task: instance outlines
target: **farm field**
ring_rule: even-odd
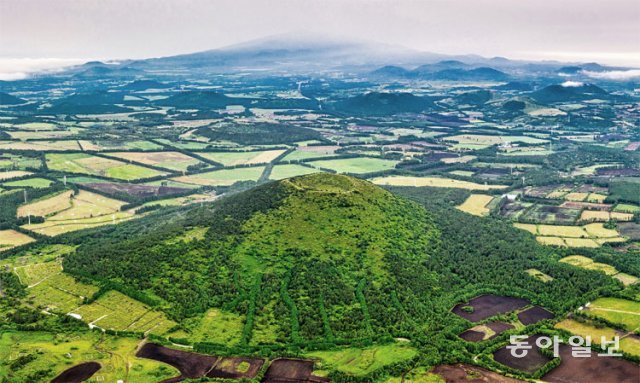
[[[543,282],[549,282],[553,280],[554,279],[550,276],[536,269],[528,269],[524,271],[531,276]]]
[[[616,335],[620,337],[620,350],[633,355],[640,356],[640,338],[628,336],[608,327],[597,327],[592,324],[579,322],[572,319],[566,319],[554,325],[555,327],[568,331],[573,334],[585,337],[590,336],[594,344],[600,345],[603,338],[603,336],[606,342],[611,342]]]
[[[125,180],[134,180],[161,176],[168,174],[156,170],[126,163],[119,161],[82,153],[67,153],[63,154],[46,154],[46,162],[49,169],[64,172],[92,175]]]
[[[640,212],[640,206],[633,205],[620,203],[621,204],[617,204],[614,208],[614,211],[618,212],[631,213],[635,213]]]
[[[35,241],[34,239],[24,234],[14,230],[8,229],[10,230],[0,230],[0,252],[6,250]]]
[[[145,305],[119,292],[111,290],[107,292],[92,303],[79,306],[69,314],[80,319],[93,326],[120,331],[150,332],[155,334],[162,335],[168,332],[176,324],[165,316],[165,314],[159,311],[154,311]]]
[[[33,173],[27,171],[17,170],[11,170],[9,171],[4,171],[0,172],[0,181],[11,180],[11,179],[25,176],[33,174]]]
[[[272,162],[276,158],[285,152],[283,148],[282,150],[253,151],[219,152],[198,152],[197,154],[203,157],[222,164],[225,166],[248,165],[254,165],[268,163]]]
[[[25,205],[20,209],[20,214],[29,214],[31,208],[47,213],[46,222],[23,225],[23,228],[45,235],[53,236],[76,230],[121,222],[133,218],[134,213],[130,211],[119,211],[125,202],[105,197],[101,195],[84,190],[80,190],[77,195],[73,196],[67,192],[37,202],[32,205]]]
[[[514,226],[520,229],[525,230],[535,235],[538,242],[548,245],[566,247],[581,247],[596,248],[607,242],[623,242],[627,240],[619,234],[617,230],[605,228],[602,223],[592,223],[581,226],[573,226],[532,224],[514,223]]]
[[[83,133],[84,129],[77,128],[70,128],[66,130],[54,130],[32,131],[29,130],[25,131],[9,131],[7,132],[11,137],[13,139],[26,141],[24,140],[56,139],[67,138]]]
[[[359,157],[355,158],[347,158],[328,160],[320,160],[308,162],[307,164],[317,168],[329,169],[341,173],[362,174],[382,171],[385,170],[393,169],[398,162],[398,161],[366,157]]]
[[[191,166],[203,163],[197,159],[179,152],[174,152],[167,151],[163,152],[109,152],[108,155],[127,161],[131,161],[162,168],[177,171],[186,171],[189,166]]]
[[[176,369],[163,363],[135,357],[135,351],[140,340],[135,338],[117,338],[95,332],[59,334],[40,332],[30,332],[8,331],[0,334],[0,360],[14,361],[21,356],[31,355],[36,358],[17,372],[18,377],[27,377],[37,372],[51,370],[46,376],[52,379],[65,370],[80,363],[91,361],[98,361],[103,367],[92,377],[98,381],[107,382],[116,382],[120,380],[126,383],[157,383],[159,379],[164,379],[178,374]],[[0,367],[0,377],[4,378],[7,371]]]
[[[420,177],[398,176],[386,176],[384,177],[377,177],[370,180],[375,184],[380,185],[405,186],[414,186],[419,187],[423,186],[436,187],[457,188],[469,190],[484,190],[503,189],[507,186],[499,185],[484,185],[472,182],[436,177]]]
[[[445,141],[451,141],[457,143],[456,147],[463,148],[478,148],[487,147],[493,145],[498,145],[518,142],[532,144],[539,144],[549,142],[546,140],[524,136],[501,136],[479,135],[463,135],[450,136],[442,139]]]
[[[278,180],[291,177],[308,174],[317,173],[318,170],[304,166],[295,164],[284,164],[280,165],[275,165],[271,171],[269,178],[271,180]]]
[[[283,159],[283,161],[297,161],[324,157],[331,156],[335,155],[335,151],[340,147],[338,146],[302,146],[297,148],[292,152],[286,155]]]
[[[478,194],[472,194],[467,198],[463,204],[457,206],[457,209],[468,213],[473,215],[480,216],[488,215],[490,211],[487,205],[492,201],[494,197],[486,195]]]
[[[0,153],[0,169],[6,170],[10,170],[30,168],[40,168],[42,164],[40,157],[30,157],[5,153]]]
[[[19,180],[6,182],[2,183],[3,186],[12,187],[33,188],[37,189],[41,189],[49,187],[53,182],[53,181],[44,178],[34,177],[35,178],[30,178]]]
[[[93,151],[116,150],[162,150],[163,146],[157,144],[149,141],[137,140],[128,141],[130,140],[106,141],[108,140],[101,141],[79,140],[79,143],[83,151]]]
[[[330,367],[344,373],[356,376],[361,376],[384,366],[412,359],[417,355],[416,350],[408,346],[396,343],[387,345],[370,347],[362,349],[354,348],[350,348],[334,351],[317,351],[306,354],[307,356],[320,359],[321,361],[319,368],[323,370]]]
[[[640,302],[636,302],[628,300],[616,298],[599,298],[589,304],[586,312],[597,317],[600,317],[610,322],[622,325],[624,330],[631,331],[635,331],[640,328]]]
[[[83,302],[84,298],[90,297],[98,291],[98,287],[79,282],[70,275],[63,273],[59,267],[56,272],[28,287],[28,295],[30,300],[38,307],[44,308],[48,312],[55,312],[65,314],[79,307]]]
[[[264,171],[264,166],[258,166],[256,167],[242,167],[230,169],[223,169],[210,172],[172,178],[173,181],[190,184],[205,186],[228,186],[240,181],[257,181]]]
[[[580,220],[585,221],[590,221],[605,222],[610,220],[623,221],[629,221],[633,218],[633,214],[620,212],[594,211],[588,210],[584,210],[580,216]]]
[[[43,141],[37,140],[39,141],[0,141],[0,150],[12,150],[35,151],[50,151],[54,152],[58,151],[81,150],[81,149],[76,140],[69,140]]]
[[[73,194],[73,190],[66,190],[52,196],[43,198],[20,206],[17,211],[17,215],[20,217],[24,217],[28,215],[40,216],[44,217],[52,214],[72,207],[71,197]]]
[[[617,274],[618,272],[615,267],[602,263],[596,262],[587,257],[578,255],[573,255],[560,259],[560,261],[574,266],[590,270],[600,271],[606,274],[611,276]]]

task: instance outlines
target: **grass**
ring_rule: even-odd
[[[616,230],[604,228],[603,223],[593,223],[582,226],[552,225],[536,224],[528,224],[514,223],[515,227],[528,231],[537,236],[536,238],[539,242],[547,245],[567,247],[579,247],[596,248],[607,242],[622,242],[627,241]]]
[[[79,142],[85,152],[86,151],[120,150],[161,150],[163,147],[152,142],[143,140],[125,141],[98,141],[80,140]]]
[[[593,315],[603,318],[613,323],[622,325],[625,330],[630,331],[634,331],[640,327],[640,302],[636,302],[628,300],[616,298],[610,298],[599,298],[591,303],[588,308],[588,312]]]
[[[305,166],[294,164],[285,164],[283,165],[278,165],[274,166],[268,179],[274,180],[278,180],[291,177],[308,174],[315,173],[319,171]]]
[[[622,334],[617,333],[615,330],[608,327],[597,327],[593,325],[576,321],[571,319],[566,319],[554,325],[556,327],[565,330],[575,335],[578,335],[584,337],[591,337],[593,343],[598,345],[602,343],[602,339],[604,336],[605,342],[611,342],[616,335],[621,337]],[[640,341],[638,338],[630,337],[625,337],[620,340],[620,350],[633,355],[640,356]]]
[[[30,157],[17,155],[6,153],[2,153],[2,159],[0,159],[0,169],[6,169],[8,170],[13,169],[36,168],[40,168],[42,165],[41,159],[38,157]]]
[[[525,270],[526,273],[531,276],[543,282],[549,282],[553,280],[553,277],[550,276],[544,273],[539,270],[532,268],[533,269],[529,269]]]
[[[628,221],[633,218],[633,214],[627,213],[618,212],[598,211],[584,210],[581,215],[580,219],[584,221],[596,221],[605,222],[611,220],[624,221]]]
[[[166,173],[136,165],[127,164],[120,161],[95,156],[83,153],[65,153],[61,154],[51,153],[46,154],[46,161],[47,165],[50,170],[99,176],[124,180],[134,180],[159,176],[166,175]]]
[[[72,207],[71,197],[73,194],[73,190],[67,190],[54,195],[46,197],[30,203],[20,206],[17,211],[17,217],[24,217],[28,215],[45,217],[55,213]]]
[[[566,200],[580,202],[586,200],[589,195],[589,193],[575,192],[569,192],[571,193],[567,193],[564,197]]]
[[[176,171],[186,171],[189,166],[198,164],[202,164],[202,162],[185,154],[178,152],[166,151],[168,152],[120,152],[110,153],[107,155],[128,161],[132,161],[144,164],[163,168]]]
[[[190,324],[190,330],[189,339],[195,342],[209,342],[221,344],[229,346],[237,344],[240,340],[242,331],[244,324],[244,317],[237,314],[216,309],[210,309],[199,318]]]
[[[65,314],[73,310],[82,304],[84,298],[92,296],[98,289],[98,287],[79,282],[69,275],[59,271],[35,286],[28,288],[29,298],[33,304],[46,310]]]
[[[179,374],[177,370],[170,366],[156,361],[134,357],[136,349],[140,340],[135,338],[117,338],[96,332],[74,333],[48,333],[33,331],[28,332],[8,331],[0,334],[0,361],[10,362],[21,356],[32,355],[36,358],[20,369],[13,371],[14,375],[20,382],[36,372],[50,370],[45,381],[49,381],[54,377],[70,367],[84,362],[95,361],[101,364],[102,368],[94,375],[91,381],[116,382],[121,380],[127,383],[154,383]],[[8,364],[0,362],[0,378],[6,377],[10,371]]]
[[[507,186],[499,185],[484,185],[476,183],[445,178],[435,177],[420,177],[398,176],[388,176],[386,177],[377,177],[370,180],[375,184],[382,185],[405,186],[413,186],[420,187],[424,186],[433,187],[437,187],[456,188],[470,190],[484,190],[503,189]]]
[[[58,261],[52,260],[53,261],[31,264],[23,266],[15,267],[14,271],[19,278],[20,282],[28,287],[31,287],[38,284],[56,274],[59,274],[62,270],[62,266]]]
[[[474,148],[489,147],[487,146],[518,142],[524,143],[535,144],[545,143],[549,141],[536,138],[524,136],[503,136],[481,135],[457,135],[455,136],[446,137],[442,140],[457,142],[459,146],[470,146]]]
[[[470,177],[474,175],[475,173],[474,171],[456,170],[454,171],[449,172],[449,174],[461,176],[466,177]]]
[[[35,240],[27,235],[11,229],[7,230],[0,230],[0,251],[6,250],[35,241]]]
[[[183,183],[207,186],[228,186],[240,181],[257,181],[260,177],[265,169],[262,165],[257,167],[244,167],[232,169],[223,169],[210,172],[178,177],[172,179],[172,180]]]
[[[308,164],[317,168],[331,169],[339,173],[345,173],[360,174],[376,172],[392,169],[394,169],[398,161],[366,157],[359,157],[355,158],[348,158],[329,160],[321,160],[309,162]]]
[[[350,348],[332,351],[318,351],[307,354],[310,357],[320,359],[322,363],[321,369],[337,370],[350,375],[359,376],[367,375],[371,372],[388,365],[412,359],[417,355],[417,351],[409,346],[395,343],[386,345],[369,347],[364,349],[358,348]]]
[[[52,180],[36,177],[30,178],[16,181],[12,181],[3,183],[3,186],[15,187],[34,188],[46,188],[50,186],[53,182]]]
[[[457,206],[457,209],[470,214],[478,216],[483,216],[488,215],[490,211],[487,206],[494,198],[491,196],[480,194],[471,194],[461,205]]]
[[[276,158],[286,151],[284,150],[268,150],[266,151],[253,151],[221,152],[203,152],[198,154],[203,157],[222,164],[225,166],[246,165],[252,165],[268,163],[272,162]]]
[[[334,149],[325,150],[325,151],[301,150],[298,149],[290,153],[282,159],[285,161],[294,161],[318,158],[334,155]],[[313,148],[312,146],[308,148]]]

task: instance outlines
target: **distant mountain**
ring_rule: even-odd
[[[1,92],[0,93],[0,105],[16,105],[26,103],[27,101],[23,99],[13,96],[7,93]]]
[[[234,99],[215,91],[191,91],[187,92],[181,92],[162,100],[158,100],[156,104],[164,106],[170,106],[185,109],[195,108],[200,109],[215,109],[224,108],[228,105],[234,104]]]
[[[463,104],[480,105],[485,103],[491,100],[492,96],[491,92],[487,90],[478,90],[476,91],[466,92],[456,96],[456,99],[459,104]]]
[[[410,73],[410,71],[402,67],[394,66],[388,65],[390,66],[385,66],[375,70],[370,74],[376,77],[407,77]]]
[[[431,64],[423,64],[412,70],[407,70],[401,67],[395,66],[385,66],[375,70],[370,74],[376,77],[399,78],[426,80],[468,81],[506,81],[511,77],[506,73],[496,69],[488,67],[474,67],[457,60],[445,60]]]
[[[401,92],[397,93],[370,92],[365,94],[356,96],[343,100],[337,102],[329,107],[337,111],[363,115],[385,115],[414,112],[415,113],[425,111],[434,107],[433,98],[417,96],[410,93]]]
[[[103,90],[99,91],[86,93],[77,93],[54,101],[51,106],[45,109],[48,113],[59,114],[92,114],[115,113],[120,113],[133,111],[133,109],[120,106],[115,104],[124,104],[124,94],[117,92],[108,92]]]
[[[487,67],[482,67],[469,70],[459,69],[450,69],[437,72],[428,77],[429,79],[440,80],[463,81],[505,81],[509,79],[509,75],[501,71]]]
[[[572,82],[566,82],[568,83],[551,85],[530,94],[531,98],[538,102],[545,104],[551,103],[573,101],[578,101],[599,98],[609,98],[609,93],[603,89],[593,84]]]
[[[533,90],[533,86],[529,83],[525,82],[512,81],[492,88],[493,89],[510,91],[508,90],[519,91],[529,91]]]

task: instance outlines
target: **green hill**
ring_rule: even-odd
[[[314,174],[267,184],[228,198],[212,207],[193,210],[179,223],[167,225],[122,241],[116,233],[82,246],[76,253],[65,259],[65,269],[73,274],[117,283],[157,299],[174,318],[179,319],[203,312],[212,307],[243,315],[246,319],[241,343],[266,343],[310,340],[351,339],[416,331],[415,326],[428,318],[417,313],[425,309],[420,299],[433,291],[436,276],[424,265],[439,237],[426,211],[416,204],[400,198],[366,181],[339,175]],[[185,242],[181,240],[186,225],[210,227],[204,239]]]

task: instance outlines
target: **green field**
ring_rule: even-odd
[[[41,188],[47,188],[54,182],[45,178],[34,177],[36,178],[31,178],[15,181],[11,181],[3,183],[3,186],[16,187]]]
[[[257,167],[243,167],[231,169],[223,169],[210,172],[178,177],[172,179],[172,180],[183,183],[205,186],[228,186],[240,181],[257,181],[260,177],[265,169],[262,165]]]
[[[640,328],[640,302],[636,302],[617,298],[600,298],[590,303],[588,309],[588,313],[605,319],[613,323],[619,324],[623,326],[626,331],[634,331]]]
[[[305,166],[294,164],[285,164],[283,165],[278,165],[274,166],[268,179],[274,180],[278,180],[306,174],[315,173],[319,171]]]
[[[398,161],[388,160],[376,158],[364,157],[359,157],[353,158],[327,160],[322,160],[309,162],[308,164],[317,168],[331,169],[339,173],[345,173],[360,174],[376,172],[385,170],[394,169]]]
[[[187,335],[190,340],[196,342],[209,342],[223,344],[229,346],[237,344],[240,340],[242,331],[244,324],[244,317],[237,314],[223,311],[216,309],[210,309],[201,316],[188,322],[188,326],[190,333]]]
[[[134,180],[159,176],[168,174],[156,170],[126,163],[119,161],[90,155],[82,153],[74,153],[54,154],[50,153],[46,155],[47,165],[49,169],[62,172],[66,172],[100,176],[125,180]]]
[[[329,369],[334,369],[350,375],[359,376],[365,375],[382,367],[414,358],[417,354],[416,350],[406,345],[395,343],[386,345],[369,347],[364,349],[356,348],[350,348],[333,351],[318,351],[307,354],[310,357],[319,359],[321,363],[320,369],[324,370]]]
[[[222,164],[225,166],[248,165],[256,165],[270,162],[286,151],[284,150],[270,150],[266,151],[248,151],[226,152],[201,152],[197,154],[200,156]]]
[[[95,361],[101,364],[101,368],[93,377],[91,381],[135,383],[154,383],[178,375],[178,371],[171,366],[151,360],[134,357],[140,340],[135,338],[116,338],[95,332],[73,333],[54,333],[9,331],[0,333],[0,379],[27,383],[48,382],[63,371],[73,366],[84,362]],[[11,364],[19,358],[34,358],[20,368],[11,368]]]
[[[2,153],[0,161],[0,169],[15,169],[36,168],[40,168],[42,165],[40,158],[23,156],[10,154],[6,153]]]

